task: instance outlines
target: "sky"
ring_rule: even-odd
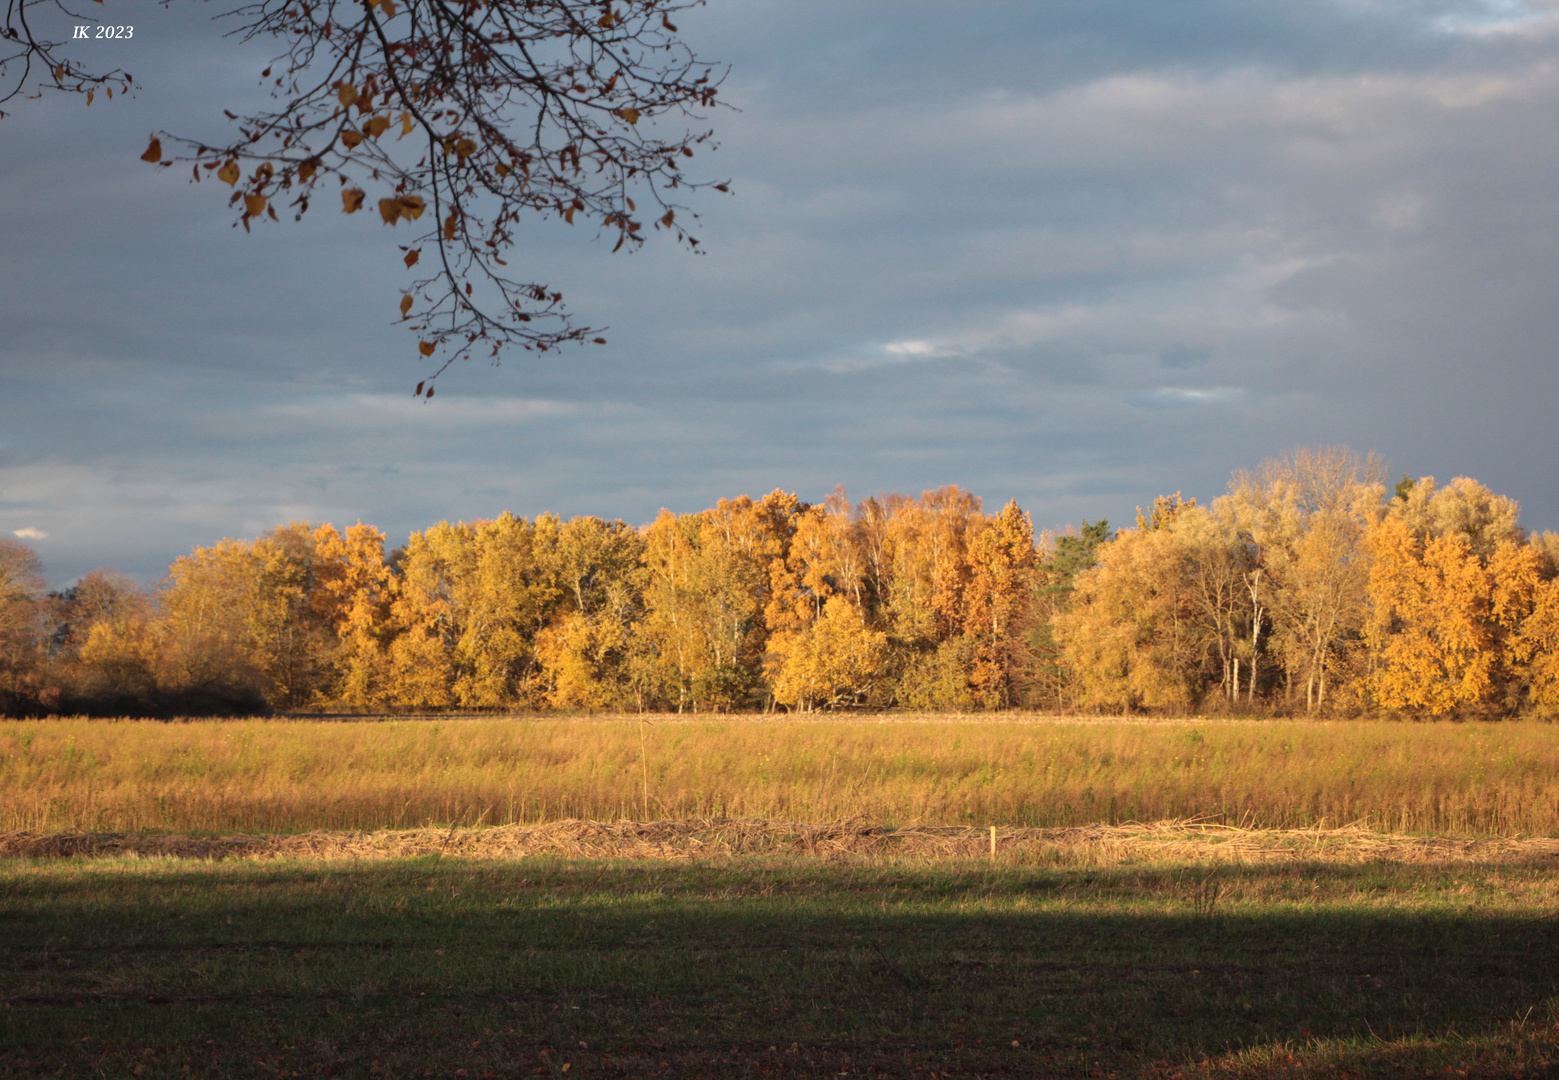
[[[1559,4],[1517,0],[717,0],[677,20],[698,55],[730,67],[711,125],[721,145],[691,169],[732,189],[696,197],[701,256],[664,241],[617,255],[593,231],[531,221],[519,235],[525,272],[558,288],[583,322],[609,327],[608,344],[452,367],[430,403],[411,397],[427,368],[394,310],[408,275],[392,232],[368,214],[313,213],[302,222],[235,230],[222,188],[138,161],[153,130],[226,141],[223,111],[264,102],[257,78],[274,50],[225,38],[213,4],[90,3],[103,22],[135,25],[133,40],[75,42],[81,61],[126,67],[141,84],[132,97],[14,101],[0,127],[0,527],[33,545],[54,588],[105,565],[152,584],[191,548],[297,521],[376,524],[394,545],[439,520],[585,513],[637,523],[779,488],[816,502],[841,483],[853,497],[961,485],[994,509],[1015,498],[1041,530],[1104,517],[1120,525],[1160,493],[1216,498],[1233,473],[1297,447],[1340,444],[1382,455],[1396,475],[1472,476],[1520,502],[1528,529],[1559,529],[1555,415],[1559,392]]]

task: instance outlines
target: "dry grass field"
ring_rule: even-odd
[[[1268,1078],[1553,1076],[1559,1059],[1559,728],[1540,725],[1063,721],[1008,716],[765,720],[757,717],[194,721],[0,721],[0,1076],[167,1077],[904,1077]]]
[[[1264,830],[1362,825],[1377,831],[1465,836],[1559,835],[1559,726],[1528,723],[1488,724],[1197,720],[1084,722],[1006,715],[987,717],[892,717],[872,718],[650,717],[196,721],[0,720],[0,830],[115,832],[282,832],[675,819],[862,820],[876,824],[1038,828],[1192,819]]]

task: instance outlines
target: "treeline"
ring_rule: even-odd
[[[1041,537],[1015,502],[992,514],[960,488],[849,501],[841,491],[812,506],[782,492],[723,501],[700,514],[663,513],[644,529],[594,518],[514,517],[430,527],[390,554],[378,529],[290,523],[252,541],[226,540],[179,559],[153,595],[113,572],[94,572],[63,593],[42,595],[35,554],[17,542],[0,540],[0,703],[8,711],[186,714],[319,708],[373,711],[516,709],[711,711],[840,708],[1227,711],[1496,716],[1556,710],[1559,691],[1559,536],[1525,536],[1513,502],[1464,477],[1440,488],[1430,476],[1388,489],[1379,462],[1337,448],[1300,451],[1235,478],[1211,507],[1168,495],[1114,536],[1104,521]]]

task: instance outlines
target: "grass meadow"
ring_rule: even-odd
[[[1559,1075],[1559,727],[1196,721],[1155,723],[948,719],[550,718],[364,721],[0,721],[0,1075],[123,1077],[1093,1077],[1516,1077]],[[1202,817],[1204,824],[1112,824]]]
[[[1380,831],[1456,835],[1559,834],[1559,725],[1269,721],[1071,722],[1024,718],[957,719],[563,718],[372,721],[252,720],[174,722],[76,720],[0,721],[0,830],[83,831],[269,832],[536,823],[573,818],[604,821],[736,818],[1036,827],[1196,818],[1260,828],[1297,828],[1361,823]]]

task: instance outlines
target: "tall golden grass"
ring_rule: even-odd
[[[1535,724],[1418,724],[1275,721],[1078,722],[1026,717],[833,719],[552,717],[369,721],[267,720],[164,722],[84,720],[0,721],[0,830],[295,832],[309,830],[725,817],[821,821],[860,819],[897,825],[964,824],[1041,827],[1195,818],[1253,828],[1325,827],[1357,822],[1380,831],[1479,836],[1559,833],[1559,726]]]

